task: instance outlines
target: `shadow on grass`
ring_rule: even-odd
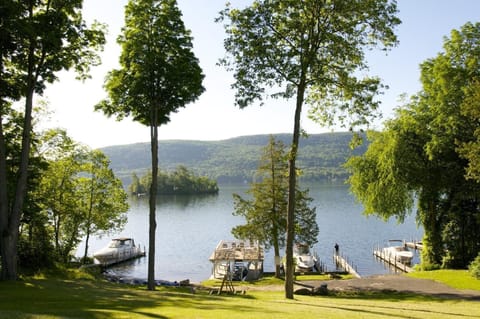
[[[455,300],[474,301],[480,301],[480,296],[464,294],[463,295],[443,293],[433,293],[425,294],[413,292],[401,292],[393,290],[377,290],[379,291],[371,290],[360,290],[358,291],[345,291],[341,292],[337,291],[329,291],[329,296],[333,297],[348,298],[383,301],[406,301],[410,300],[419,301],[431,301],[438,302]]]
[[[251,299],[255,297],[247,295],[209,295],[205,292],[192,294],[189,288],[158,287],[156,291],[149,291],[144,288],[119,285],[102,281],[49,279],[45,280],[27,279],[22,281],[12,282],[0,282],[0,318],[27,318],[39,315],[43,315],[63,317],[92,318],[127,318],[132,317],[169,318],[173,316],[182,317],[182,311],[186,317],[194,311],[203,310],[215,310],[236,311],[234,302],[229,302],[232,298]],[[249,311],[248,307],[243,307],[242,311]]]
[[[384,290],[385,291],[335,292],[330,292],[328,296],[319,297],[322,298],[330,298],[335,301],[334,303],[322,304],[305,303],[302,301],[298,302],[304,306],[326,309],[337,309],[341,311],[356,313],[364,313],[367,317],[374,316],[382,316],[400,318],[422,318],[426,315],[437,317],[473,318],[477,318],[478,314],[467,314],[459,312],[455,312],[454,310],[448,311],[438,308],[434,310],[429,306],[432,302],[441,303],[453,300],[445,296],[425,295]],[[411,307],[401,306],[402,303],[413,303],[417,305],[415,308]],[[318,296],[311,296],[311,298],[319,298]],[[423,302],[426,306],[422,307]],[[459,298],[453,298],[455,301]],[[370,303],[371,300],[376,303]]]

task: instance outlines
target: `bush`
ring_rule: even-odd
[[[469,268],[469,270],[473,277],[480,279],[480,254],[470,263]]]
[[[18,251],[18,257],[19,265],[23,273],[34,273],[42,269],[51,267],[54,263],[55,257],[53,246],[49,243],[47,237],[37,237],[38,240],[29,240],[23,236],[20,236],[19,240]]]

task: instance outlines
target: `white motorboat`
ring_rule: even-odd
[[[105,247],[98,251],[94,253],[94,257],[100,264],[105,265],[109,265],[114,264],[131,259],[146,255],[144,250],[143,252],[140,246],[136,246],[133,238],[123,238],[116,238],[111,240],[107,247]]]
[[[409,265],[412,261],[414,255],[413,254],[406,246],[406,245],[401,244],[403,245],[390,246],[385,248],[383,248],[383,253],[388,257],[403,264]]]
[[[312,254],[308,245],[298,243],[294,245],[293,251],[293,255],[296,265],[295,270],[299,272],[309,272],[318,270],[318,260],[316,256]]]

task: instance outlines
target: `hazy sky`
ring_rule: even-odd
[[[233,92],[229,89],[233,80],[232,75],[216,65],[218,59],[224,56],[223,42],[224,34],[222,25],[213,22],[227,0],[177,0],[187,28],[191,30],[194,38],[194,50],[205,75],[204,85],[207,91],[196,102],[185,107],[171,117],[171,122],[159,128],[159,139],[220,140],[242,135],[281,133],[291,133],[293,129],[294,101],[267,100],[264,106],[253,105],[243,110],[236,108],[233,103]],[[44,97],[54,114],[45,126],[65,128],[72,138],[93,148],[111,145],[128,144],[138,142],[150,142],[149,129],[128,119],[118,122],[113,118],[107,118],[100,112],[95,112],[92,107],[106,96],[103,89],[104,77],[109,70],[118,67],[119,47],[115,42],[124,21],[124,10],[127,0],[84,0],[84,19],[89,23],[95,19],[108,25],[108,42],[102,56],[102,65],[92,70],[92,78],[84,83],[75,80],[73,73],[61,73],[59,81],[49,87]],[[452,29],[457,29],[468,21],[480,22],[480,0],[398,0],[402,24],[396,29],[401,43],[387,54],[376,52],[369,54],[370,74],[378,76],[391,88],[381,97],[384,118],[392,117],[392,111],[398,104],[398,97],[403,93],[410,95],[420,90],[418,64],[442,51],[443,37],[448,35]],[[302,126],[309,134],[330,131],[303,117]],[[252,2],[245,0],[230,0],[234,6],[241,6]],[[374,126],[381,129],[381,121]]]

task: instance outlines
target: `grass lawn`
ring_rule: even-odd
[[[436,281],[441,282],[450,286],[457,289],[468,290],[480,290],[480,280],[476,279],[466,270],[437,270],[433,271],[427,271],[413,272],[407,275],[414,278],[431,279]]]
[[[430,318],[480,318],[480,301],[438,299],[410,294],[388,293],[370,293],[328,296],[295,296],[294,300],[285,300],[283,291],[249,291],[244,295],[210,295],[205,291],[197,291],[194,295],[186,288],[160,288],[153,292],[141,288],[109,283],[102,280],[75,278],[33,278],[29,277],[17,282],[0,282],[0,318],[94,318],[98,319],[117,318],[273,318],[415,318],[423,319]],[[270,281],[267,285],[276,283]]]

